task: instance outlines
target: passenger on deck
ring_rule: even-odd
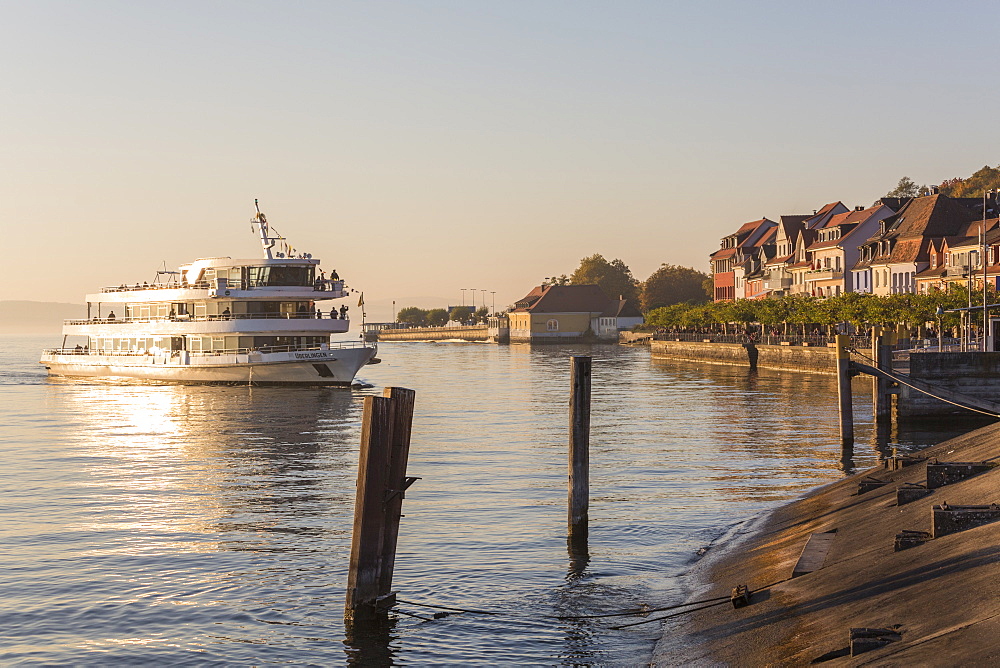
[[[108,320],[115,320],[116,318],[114,311],[110,311],[107,317]]]
[[[231,317],[231,313],[229,308],[228,307],[223,311],[222,316],[223,318],[228,319]]]

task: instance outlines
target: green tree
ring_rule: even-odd
[[[946,180],[939,185],[939,192],[952,197],[982,197],[986,191],[1000,189],[1000,167],[994,168],[987,165],[978,170],[967,178],[958,177]]]
[[[570,284],[570,278],[565,274],[561,274],[563,275],[548,277],[544,278],[542,284],[545,285],[551,285],[564,286]]]
[[[579,266],[570,278],[570,283],[574,285],[598,285],[610,298],[615,298],[620,295],[627,299],[636,299],[638,295],[638,282],[633,276],[628,266],[618,258],[609,262],[600,253],[582,259]]]
[[[463,323],[469,321],[473,313],[474,309],[472,306],[459,306],[457,307],[453,307],[450,314],[450,319]]]
[[[472,317],[473,321],[478,324],[486,323],[487,319],[489,315],[489,310],[484,306],[476,310]]]
[[[417,326],[424,326],[427,322],[427,311],[416,307],[406,307],[399,310],[397,314],[397,322]]]
[[[447,310],[442,308],[427,310],[426,318],[427,324],[431,326],[442,326],[446,324],[450,318]]]
[[[927,186],[918,186],[913,180],[906,176],[900,179],[895,188],[886,193],[885,197],[916,197],[922,192],[927,191]]]
[[[701,303],[707,301],[704,286],[706,279],[711,280],[709,276],[692,268],[668,264],[662,264],[642,285],[640,298],[642,310],[646,312],[659,307],[686,302]]]

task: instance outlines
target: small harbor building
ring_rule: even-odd
[[[634,303],[621,297],[609,298],[598,285],[544,285],[535,287],[524,297],[516,302],[513,309],[508,313],[511,342],[561,342],[590,339],[617,340],[619,331],[627,330],[643,322],[643,316]]]

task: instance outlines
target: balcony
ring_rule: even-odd
[[[792,278],[787,277],[785,278],[769,278],[764,280],[764,288],[768,290],[781,290],[789,288],[792,286]]]
[[[811,270],[805,274],[805,281],[833,280],[843,280],[844,276],[844,272],[841,270],[829,269],[823,269],[821,270]]]

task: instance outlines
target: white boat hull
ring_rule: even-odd
[[[186,384],[317,385],[328,386],[335,385],[348,386],[352,384],[357,371],[374,357],[376,348],[359,346],[351,348],[270,353],[260,352],[190,355],[183,352],[149,355],[44,354],[39,362],[46,367],[50,376]]]

